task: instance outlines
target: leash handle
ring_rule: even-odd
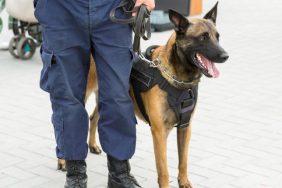
[[[140,56],[141,52],[141,43],[140,39],[142,38],[145,40],[149,40],[151,37],[151,31],[150,16],[150,12],[146,7],[144,4],[139,7],[138,13],[136,17],[135,24],[133,28],[135,33],[133,45],[133,51],[137,52]]]
[[[119,5],[111,10],[110,14],[110,18],[112,22],[120,24],[133,24],[135,21],[135,17],[133,17],[131,16],[134,10],[135,2],[133,1],[123,0]],[[131,18],[126,19],[122,19],[118,18],[115,16],[116,12],[118,9],[122,9],[127,16]]]
[[[139,7],[135,7],[135,1],[131,0],[123,0],[119,5],[111,10],[110,14],[110,18],[112,22],[120,24],[131,24],[133,28],[133,32],[135,33],[134,37],[133,46],[133,51],[138,53],[139,55],[141,54],[140,41],[141,37],[145,40],[149,40],[151,36],[151,35],[150,12],[144,4],[143,4]],[[118,18],[115,16],[116,12],[118,9],[122,9],[124,12],[129,18],[127,19],[122,19]],[[137,16],[132,17],[132,13],[137,11]]]

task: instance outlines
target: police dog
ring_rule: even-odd
[[[174,75],[180,80],[188,80],[195,85],[199,83],[201,75],[215,78],[219,76],[219,72],[214,63],[223,63],[228,59],[228,55],[225,51],[219,44],[219,34],[215,26],[217,14],[217,4],[202,18],[194,18],[189,20],[180,14],[172,10],[168,11],[171,22],[175,25],[175,31],[169,39],[166,45],[156,48],[152,53],[152,59],[159,58],[161,63],[170,73]],[[164,188],[169,188],[169,177],[166,152],[167,148],[167,137],[169,133],[173,128],[176,122],[175,112],[170,107],[167,100],[167,93],[160,88],[159,85],[155,85],[153,88],[141,94],[144,106],[150,122],[153,139],[156,164],[158,175],[158,179],[159,187]],[[178,175],[179,187],[184,188],[191,188],[192,186],[188,178],[187,166],[188,156],[188,149],[191,133],[191,119],[187,128],[177,128],[177,137],[179,164],[178,166],[179,170]],[[98,154],[102,151],[96,143],[96,133],[99,115],[97,105],[93,113],[90,118],[91,119],[89,143],[90,152]],[[88,82],[86,94],[86,101],[93,92],[97,95],[98,88],[94,61],[92,60],[88,78]],[[131,87],[130,93],[134,104],[136,116],[145,121],[136,103],[136,99]],[[169,83],[174,84],[172,78],[162,73],[162,75]],[[59,164],[60,168],[65,161],[60,160]]]

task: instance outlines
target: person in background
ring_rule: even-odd
[[[109,14],[111,10],[119,5],[121,0],[81,0],[77,1],[59,0],[34,0],[35,10],[35,15],[42,27],[43,39],[41,50],[41,56],[43,63],[40,81],[40,87],[49,93],[53,111],[52,118],[57,145],[56,150],[57,157],[66,160],[66,166],[67,170],[65,188],[87,188],[86,159],[88,150],[87,139],[89,119],[84,102],[85,93],[91,53],[95,59],[98,79],[99,91],[98,95],[99,117],[98,127],[100,140],[103,150],[107,153],[108,167],[109,172],[108,183],[108,188],[132,188],[140,186],[130,172],[129,160],[135,152],[136,138],[136,119],[134,114],[132,101],[129,95],[129,79],[133,61],[132,46],[132,29],[129,25],[117,24],[110,21]],[[145,4],[149,10],[154,9],[155,4],[154,0],[136,0],[136,7]],[[115,13],[119,17],[125,17],[121,10]]]

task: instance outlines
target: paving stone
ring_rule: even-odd
[[[1,188],[5,188],[9,186],[10,185],[14,184],[18,182],[20,182],[20,180],[16,178],[11,177],[7,175],[5,176],[6,177],[0,178],[0,186]]]

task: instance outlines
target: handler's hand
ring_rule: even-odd
[[[138,7],[142,5],[142,4],[146,5],[147,9],[150,11],[154,9],[155,7],[155,0],[136,0],[135,7]],[[137,12],[133,12],[132,15],[132,16],[136,16],[137,14]]]

